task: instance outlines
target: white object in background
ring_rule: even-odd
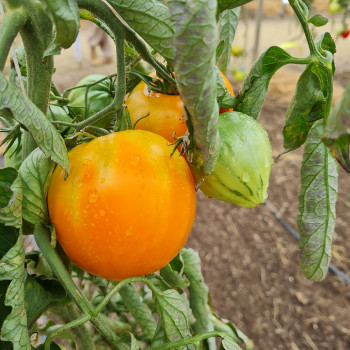
[[[74,44],[75,54],[77,62],[82,63],[81,45],[81,40],[80,31],[77,36],[76,40]]]

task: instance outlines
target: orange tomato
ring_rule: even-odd
[[[179,157],[177,153],[170,157],[172,148],[163,137],[147,131],[139,130],[128,130],[100,137],[88,143],[77,146],[69,152],[70,168],[69,176],[64,181],[64,171],[60,166],[55,169],[49,186],[48,197],[48,206],[51,219],[55,227],[58,241],[68,256],[76,265],[92,274],[105,278],[118,281],[128,277],[150,274],[163,267],[175,257],[184,245],[192,227],[195,215],[196,203],[195,187],[191,172],[183,157]]]
[[[220,72],[223,79],[225,83],[227,89],[230,93],[233,97],[234,95],[233,89],[230,83],[226,77],[222,72]],[[233,111],[233,109],[227,109],[220,107],[219,113],[221,114],[228,111]]]
[[[164,137],[171,143],[175,142],[175,138],[183,136],[187,132],[187,127],[185,122],[183,104],[179,95],[167,95],[152,91],[148,91],[146,83],[142,81],[133,89],[125,103],[127,105],[132,125],[139,119],[149,114],[147,117],[139,121],[136,126],[136,129],[148,130]]]
[[[148,130],[164,137],[172,144],[175,140],[174,135],[177,139],[187,132],[187,127],[185,122],[183,104],[179,95],[168,95],[159,93],[152,91],[149,92],[146,85],[142,80],[134,89],[130,94],[125,103],[129,111],[131,122],[134,123],[141,118],[147,115],[147,117],[139,121],[136,126],[136,129]],[[227,88],[229,92],[233,95],[233,90],[227,78],[221,73]],[[220,108],[220,114],[229,110]]]

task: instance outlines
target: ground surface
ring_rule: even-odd
[[[202,260],[205,279],[210,289],[213,308],[219,315],[232,321],[254,340],[256,350],[281,349],[343,350],[350,349],[350,287],[333,274],[329,274],[325,281],[317,284],[307,281],[300,273],[298,243],[278,222],[268,207],[262,205],[253,209],[240,208],[211,199],[207,199],[199,192],[196,221],[187,245],[198,250]],[[299,177],[302,151],[298,150],[283,157],[273,165],[269,195],[269,201],[276,210],[295,229],[298,205]],[[275,157],[281,151],[283,142],[281,133],[286,109],[300,72],[300,67],[281,70],[273,80],[261,116],[261,122],[269,133]],[[341,170],[340,175],[337,225],[335,230],[332,263],[350,276],[350,178]],[[57,72],[54,79],[60,90],[73,85],[83,76],[93,73],[111,74],[115,72],[114,65],[91,66],[86,41],[86,28],[82,32],[82,46],[83,60],[81,64],[77,63],[72,48],[56,59]],[[305,47],[293,18],[279,19],[277,15],[280,4],[279,0],[266,1],[265,13],[273,17],[264,20],[260,52],[270,45],[297,39],[301,46],[292,53],[300,56],[304,54]],[[335,99],[338,99],[347,81],[350,81],[350,70],[348,66],[350,55],[350,40],[339,42],[337,58],[338,71],[336,76]],[[249,67],[251,59],[249,54],[254,31],[254,22],[248,21],[247,41],[244,40],[244,24],[239,27],[236,42],[246,46],[248,55],[235,61],[235,65]],[[236,93],[241,86],[232,80]]]

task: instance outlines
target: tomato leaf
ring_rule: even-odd
[[[291,56],[284,50],[278,47],[271,47],[262,54],[254,64],[244,81],[244,84],[242,89],[237,97],[237,110],[252,117],[257,120],[259,118],[261,109],[265,99],[270,80],[277,70],[290,62]]]
[[[318,121],[312,127],[306,142],[301,170],[301,187],[299,197],[299,203],[298,226],[300,237],[299,245],[301,250],[301,265],[303,274],[309,279],[316,281],[324,279],[327,273],[331,257],[331,249],[332,235],[335,224],[335,205],[337,197],[337,182],[338,174],[337,163],[321,140],[325,130],[323,121]]]
[[[46,13],[47,13],[53,22],[55,26],[55,36],[52,42],[46,49],[44,53],[44,57],[51,55],[56,55],[60,54],[61,48],[69,48],[75,41],[79,31],[80,25],[79,14],[79,10],[76,1],[64,0],[40,0]]]
[[[308,20],[308,23],[310,23],[317,27],[321,27],[327,24],[328,23],[328,19],[324,16],[320,14],[317,14]]]
[[[0,72],[0,112],[12,117],[24,128],[29,131],[39,147],[47,157],[49,157],[55,162],[59,164],[67,171],[69,162],[66,147],[62,138],[54,126],[49,121],[43,113],[14,85],[6,80],[3,74]]]
[[[231,51],[232,43],[234,39],[236,30],[238,23],[240,12],[239,6],[238,8],[226,10],[220,15],[220,42],[224,43],[221,54],[218,58],[218,65],[220,70],[225,74],[230,62],[231,55]]]
[[[326,134],[322,139],[324,143],[329,149],[332,155],[347,172],[350,173],[350,153],[349,155],[350,147],[350,84],[349,82],[341,99],[329,116],[327,121],[326,130]]]
[[[44,276],[28,275],[25,284],[24,288],[25,296],[24,300],[27,316],[29,328],[33,324],[49,306],[54,302],[59,302],[68,301],[66,292],[62,285],[57,281],[52,279],[48,279]]]
[[[164,291],[159,290],[155,285],[152,289],[153,295],[156,301],[163,330],[165,339],[168,342],[172,342],[192,336],[189,327],[189,311],[186,302],[186,295],[184,292],[181,296],[175,289],[168,289]],[[189,349],[193,349],[194,347],[190,345],[183,348]]]
[[[184,263],[181,254],[179,254],[168,264],[160,270],[160,274],[165,281],[173,288],[179,288],[183,290],[187,288],[189,286],[189,282],[186,276],[184,276]]]
[[[113,7],[129,26],[137,32],[152,48],[158,52],[171,64],[175,55],[173,46],[174,26],[170,19],[169,9],[159,1],[155,0],[147,0],[149,1],[137,0],[132,1],[126,0],[108,0],[109,4]]]
[[[190,126],[191,139],[200,153],[195,161],[204,174],[210,174],[214,167],[218,154],[218,130],[217,123],[219,108],[216,102],[217,88],[215,83],[216,77],[216,0],[193,0],[185,2],[180,0],[169,0],[168,2],[172,18],[176,22],[175,39],[175,63],[174,68],[179,92],[184,103],[187,122]]]
[[[0,315],[3,311],[8,315],[0,317],[4,319],[0,332],[2,341],[13,342],[13,349],[30,349],[30,345],[29,336],[27,328],[27,318],[24,303],[24,283],[26,279],[26,271],[24,268],[24,259],[25,259],[22,235],[18,229],[11,227],[6,227],[0,224],[0,244],[2,255],[0,262],[0,281],[11,281],[8,286],[4,300],[4,305],[11,308],[11,312],[6,308],[0,307]],[[7,252],[3,254],[6,250]]]
[[[147,340],[151,340],[154,336],[156,329],[157,325],[155,320],[151,312],[147,305],[142,302],[140,295],[138,291],[133,284],[129,284],[121,288],[119,292],[121,296],[126,307],[140,327],[144,335]]]
[[[22,222],[21,218],[22,212],[22,187],[20,179],[17,172],[14,168],[5,168],[0,170],[0,222],[10,226],[20,227]]]
[[[222,347],[226,350],[241,350],[242,348],[236,343],[234,339],[233,339],[229,336],[224,336],[224,338],[222,340]]]
[[[236,101],[235,99],[228,90],[226,86],[222,76],[218,68],[216,73],[217,93],[217,101],[220,107],[229,109],[233,107],[234,106]]]
[[[196,320],[192,327],[196,335],[197,334],[214,331],[214,327],[210,318],[211,312],[209,302],[209,293],[207,285],[205,284],[201,269],[199,254],[192,249],[183,248],[180,254],[184,261],[184,272],[190,283],[188,288],[190,305],[194,316]],[[215,349],[215,338],[210,338],[206,340],[209,349]]]
[[[220,13],[226,10],[236,8],[246,4],[247,3],[251,2],[253,0],[217,0],[217,12]]]
[[[245,349],[247,350],[251,350],[254,348],[254,344],[251,339],[250,339],[232,323],[230,321],[223,319],[212,313],[211,316],[211,320],[214,326],[215,331],[226,333],[238,343],[242,343],[245,345]]]
[[[284,143],[284,147],[288,150],[293,150],[301,146],[305,141],[312,125],[317,120],[327,117],[328,109],[329,87],[332,83],[328,78],[325,68],[321,67],[317,64],[313,64],[308,66],[300,77],[297,84],[296,91],[286,113],[286,121],[283,129]]]
[[[32,224],[47,223],[49,219],[46,199],[50,177],[54,168],[54,164],[43,154],[41,150],[37,148],[27,157],[20,167],[19,172],[21,177],[23,192],[23,205],[22,209],[23,213],[23,218]]]

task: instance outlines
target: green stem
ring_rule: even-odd
[[[4,68],[6,61],[8,55],[12,44],[14,40],[18,33],[25,23],[27,19],[27,15],[25,11],[21,8],[14,11],[11,10],[7,11],[3,19],[0,23],[0,70],[1,72]]]
[[[118,22],[118,26],[122,26],[125,37],[128,42],[133,45],[135,49],[139,52],[142,59],[152,65],[155,69],[160,77],[167,80],[176,86],[176,81],[169,75],[163,65],[156,60],[151,54],[144,43],[140,40],[135,32],[129,27],[122,23],[118,17],[114,15],[107,5],[102,2],[98,3],[92,0],[78,0],[78,5],[83,8],[89,11],[98,17],[106,23],[106,25],[112,29],[113,22]],[[104,16],[108,13],[108,18]]]
[[[167,343],[160,346],[153,347],[149,350],[159,350],[174,349],[191,344],[194,344],[206,339],[213,337],[219,337],[223,338],[224,334],[220,332],[214,331],[211,332],[203,333],[190,338],[186,338],[178,341]]]
[[[77,124],[75,127],[83,128],[88,125],[102,118],[111,112],[117,112],[117,118],[120,117],[123,109],[122,106],[124,99],[126,88],[124,54],[124,28],[120,21],[117,20],[116,17],[107,5],[102,2],[98,2],[91,0],[78,0],[78,6],[86,9],[101,19],[110,29],[114,35],[117,49],[116,53],[117,55],[117,70],[116,93],[113,102],[101,111]]]
[[[73,319],[73,321],[65,324],[51,332],[48,336],[45,342],[45,350],[49,350],[51,341],[61,332],[69,330],[72,335],[74,341],[76,346],[77,350],[95,350],[95,345],[92,338],[91,334],[84,324],[91,319],[91,315],[86,315],[80,318],[79,315],[72,304],[66,305],[59,304],[50,310],[50,311],[59,318],[62,322],[66,322]]]
[[[310,29],[306,19],[301,8],[300,7],[299,0],[289,0],[289,2],[299,20],[305,34],[308,44],[310,51],[310,55],[313,56],[319,56],[320,54],[318,51],[316,46]]]
[[[313,56],[309,56],[305,58],[299,58],[293,57],[285,62],[287,63],[285,64],[300,64],[302,65],[307,64],[305,65],[316,63],[317,61],[317,59]]]
[[[68,293],[85,315],[91,315],[91,321],[98,330],[112,346],[118,349],[123,350],[125,349],[125,344],[120,342],[120,338],[116,336],[111,328],[104,323],[101,316],[97,314],[90,303],[86,300],[69,275],[57,253],[52,247],[50,243],[50,234],[48,229],[41,225],[36,225],[34,231],[34,236],[37,244],[58,279],[65,288]]]
[[[52,39],[52,25],[51,21],[43,9],[36,3],[24,0],[23,5],[24,10],[29,16],[27,21],[20,31],[26,55],[27,73],[27,94],[29,99],[45,114],[48,106],[53,70],[53,57],[50,56],[43,62],[43,55],[44,51]],[[23,149],[22,157],[24,159],[37,147],[35,141],[28,132],[24,132],[22,145]]]

